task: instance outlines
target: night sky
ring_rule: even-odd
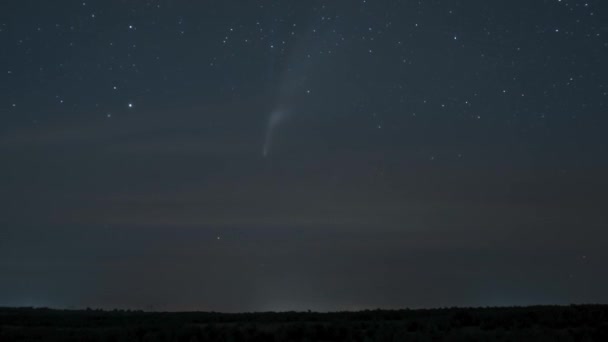
[[[7,0],[0,3],[0,306],[32,306],[224,311],[315,310],[590,303],[608,303],[608,3],[603,0],[392,0],[188,1],[173,0],[35,1]]]

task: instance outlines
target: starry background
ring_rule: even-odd
[[[332,310],[382,308],[588,303],[607,302],[608,175],[608,4],[602,0],[483,1],[479,0],[223,1],[21,1],[13,0],[0,3],[0,305],[230,311],[275,310]],[[277,124],[270,124],[275,111],[283,113]],[[266,157],[262,150],[270,135],[272,142]]]

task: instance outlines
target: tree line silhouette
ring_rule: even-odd
[[[192,342],[201,341],[418,341],[608,341],[608,306],[598,305],[574,305],[495,308],[454,308],[415,310],[368,310],[356,312],[317,313],[313,312],[281,312],[227,314],[211,312],[195,312],[175,313],[122,310],[105,311],[101,310],[56,310],[44,308],[0,308],[0,341],[106,341],[111,342],[129,341],[164,342],[175,341]]]

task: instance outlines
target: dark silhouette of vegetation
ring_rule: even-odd
[[[223,314],[219,313],[170,313],[115,310],[111,311],[93,310],[55,310],[43,308],[0,308],[0,341],[99,341],[118,342],[122,341],[163,342],[175,341],[184,342],[223,341],[393,341],[608,341],[608,306],[596,305],[575,305],[498,308],[455,308],[420,310],[371,310],[356,312],[317,313],[305,312]]]

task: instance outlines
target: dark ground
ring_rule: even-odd
[[[302,312],[226,314],[216,313],[154,313],[138,311],[62,310],[23,308],[0,308],[0,341],[233,341],[447,341],[608,341],[608,305],[575,305],[498,308],[452,308],[423,310],[371,311],[324,313]]]

